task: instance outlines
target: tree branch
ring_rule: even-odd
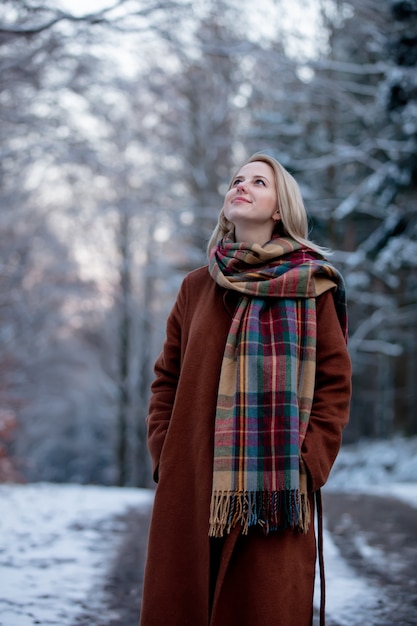
[[[128,0],[119,0],[116,3],[99,11],[78,16],[72,14],[61,10],[56,10],[54,16],[40,24],[29,26],[20,26],[13,24],[0,23],[0,34],[5,34],[23,36],[29,36],[38,34],[51,28],[58,23],[64,21],[94,24],[107,24],[111,26],[122,20],[133,17],[145,17],[159,10],[168,10],[180,7],[183,11],[190,3],[164,2],[160,2],[140,10],[128,12],[124,15],[117,17],[109,18],[108,16],[117,9],[128,2]],[[50,11],[49,7],[38,7],[38,10]]]

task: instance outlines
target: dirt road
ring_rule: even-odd
[[[417,510],[397,500],[372,496],[324,493],[325,524],[342,557],[349,565],[352,570],[372,587],[381,590],[381,599],[364,626],[417,626]],[[132,510],[122,518],[126,528],[123,542],[109,573],[104,590],[96,590],[105,594],[105,602],[108,609],[106,615],[92,615],[86,606],[85,615],[79,617],[74,626],[138,626],[147,535],[150,515]],[[343,626],[329,616],[327,626]],[[343,620],[343,625],[351,623],[347,614]]]
[[[417,510],[395,499],[360,494],[352,495],[333,493],[324,496],[324,509],[326,516],[326,525],[342,556],[356,572],[373,586],[382,589],[380,605],[374,610],[372,618],[374,626],[417,626]]]

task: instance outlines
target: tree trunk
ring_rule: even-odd
[[[118,476],[117,483],[120,487],[126,485],[127,475],[127,442],[128,420],[130,405],[129,377],[130,369],[130,358],[129,349],[131,334],[130,302],[131,296],[131,264],[129,242],[129,216],[123,213],[120,217],[119,244],[120,258],[120,304],[121,312],[119,330],[119,354],[118,365],[119,369],[118,398],[118,433],[117,456]]]

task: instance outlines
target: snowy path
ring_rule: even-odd
[[[326,594],[326,615],[335,626],[376,626],[373,617],[381,602],[382,590],[374,587],[363,577],[359,575],[343,558],[340,551],[334,542],[331,533],[325,530],[324,535]],[[315,602],[315,608],[319,608],[319,587],[316,585]],[[314,626],[319,623],[318,619]],[[317,572],[317,581],[319,576]]]
[[[119,517],[130,509],[143,511],[146,516],[151,510],[153,492],[144,490],[70,485],[33,484],[29,485],[0,485],[0,626],[32,626],[36,624],[59,626],[71,626],[75,624],[131,626],[126,622],[108,614],[105,591],[109,569],[123,542],[136,545],[141,529],[135,526],[130,536],[126,536],[126,527]],[[407,602],[414,602],[413,590],[407,595],[407,580],[400,574],[405,567],[412,567],[410,581],[414,580],[414,563],[407,564],[407,558],[415,559],[411,539],[417,545],[417,485],[416,481],[417,439],[374,445],[375,456],[368,445],[343,451],[324,495],[328,494],[328,515],[325,534],[325,554],[328,626],[417,626],[417,608],[415,620],[409,609],[406,617],[387,622],[388,601],[394,611],[403,596]],[[408,505],[392,522],[396,526],[385,532],[382,523],[391,516],[379,504],[387,494],[399,501]],[[374,499],[369,511],[363,510],[362,499],[358,494],[370,494]],[[101,615],[100,622],[82,621],[82,615]],[[375,510],[383,511],[379,526],[375,528]],[[409,518],[407,528],[401,526],[406,512]],[[391,537],[391,546],[384,542],[384,537]],[[390,569],[390,576],[383,577],[384,569]],[[355,493],[358,501],[354,512],[355,500]]]
[[[326,574],[326,612],[336,626],[417,626],[417,575],[415,566],[417,556],[417,437],[409,438],[396,437],[387,441],[362,441],[355,445],[342,448],[328,483],[324,489],[324,510],[327,515],[324,543]]]
[[[417,572],[415,567],[417,560],[417,508],[410,506],[410,499],[416,503],[417,487],[408,485],[409,498],[406,504],[402,499],[367,493],[327,493],[324,498],[327,529],[325,547],[327,566],[327,612],[341,626],[417,626]],[[391,485],[391,489],[396,492],[395,485]]]

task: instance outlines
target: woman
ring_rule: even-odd
[[[311,626],[316,549],[313,521],[314,494],[325,483],[341,443],[342,430],[348,420],[351,370],[348,353],[344,294],[341,276],[324,258],[322,250],[307,239],[307,218],[297,183],[279,163],[267,155],[255,154],[237,171],[226,194],[218,223],[208,246],[210,264],[186,276],[167,323],[167,336],[162,353],[156,363],[148,420],[148,440],[157,487],[150,532],[141,617],[141,626]]]

